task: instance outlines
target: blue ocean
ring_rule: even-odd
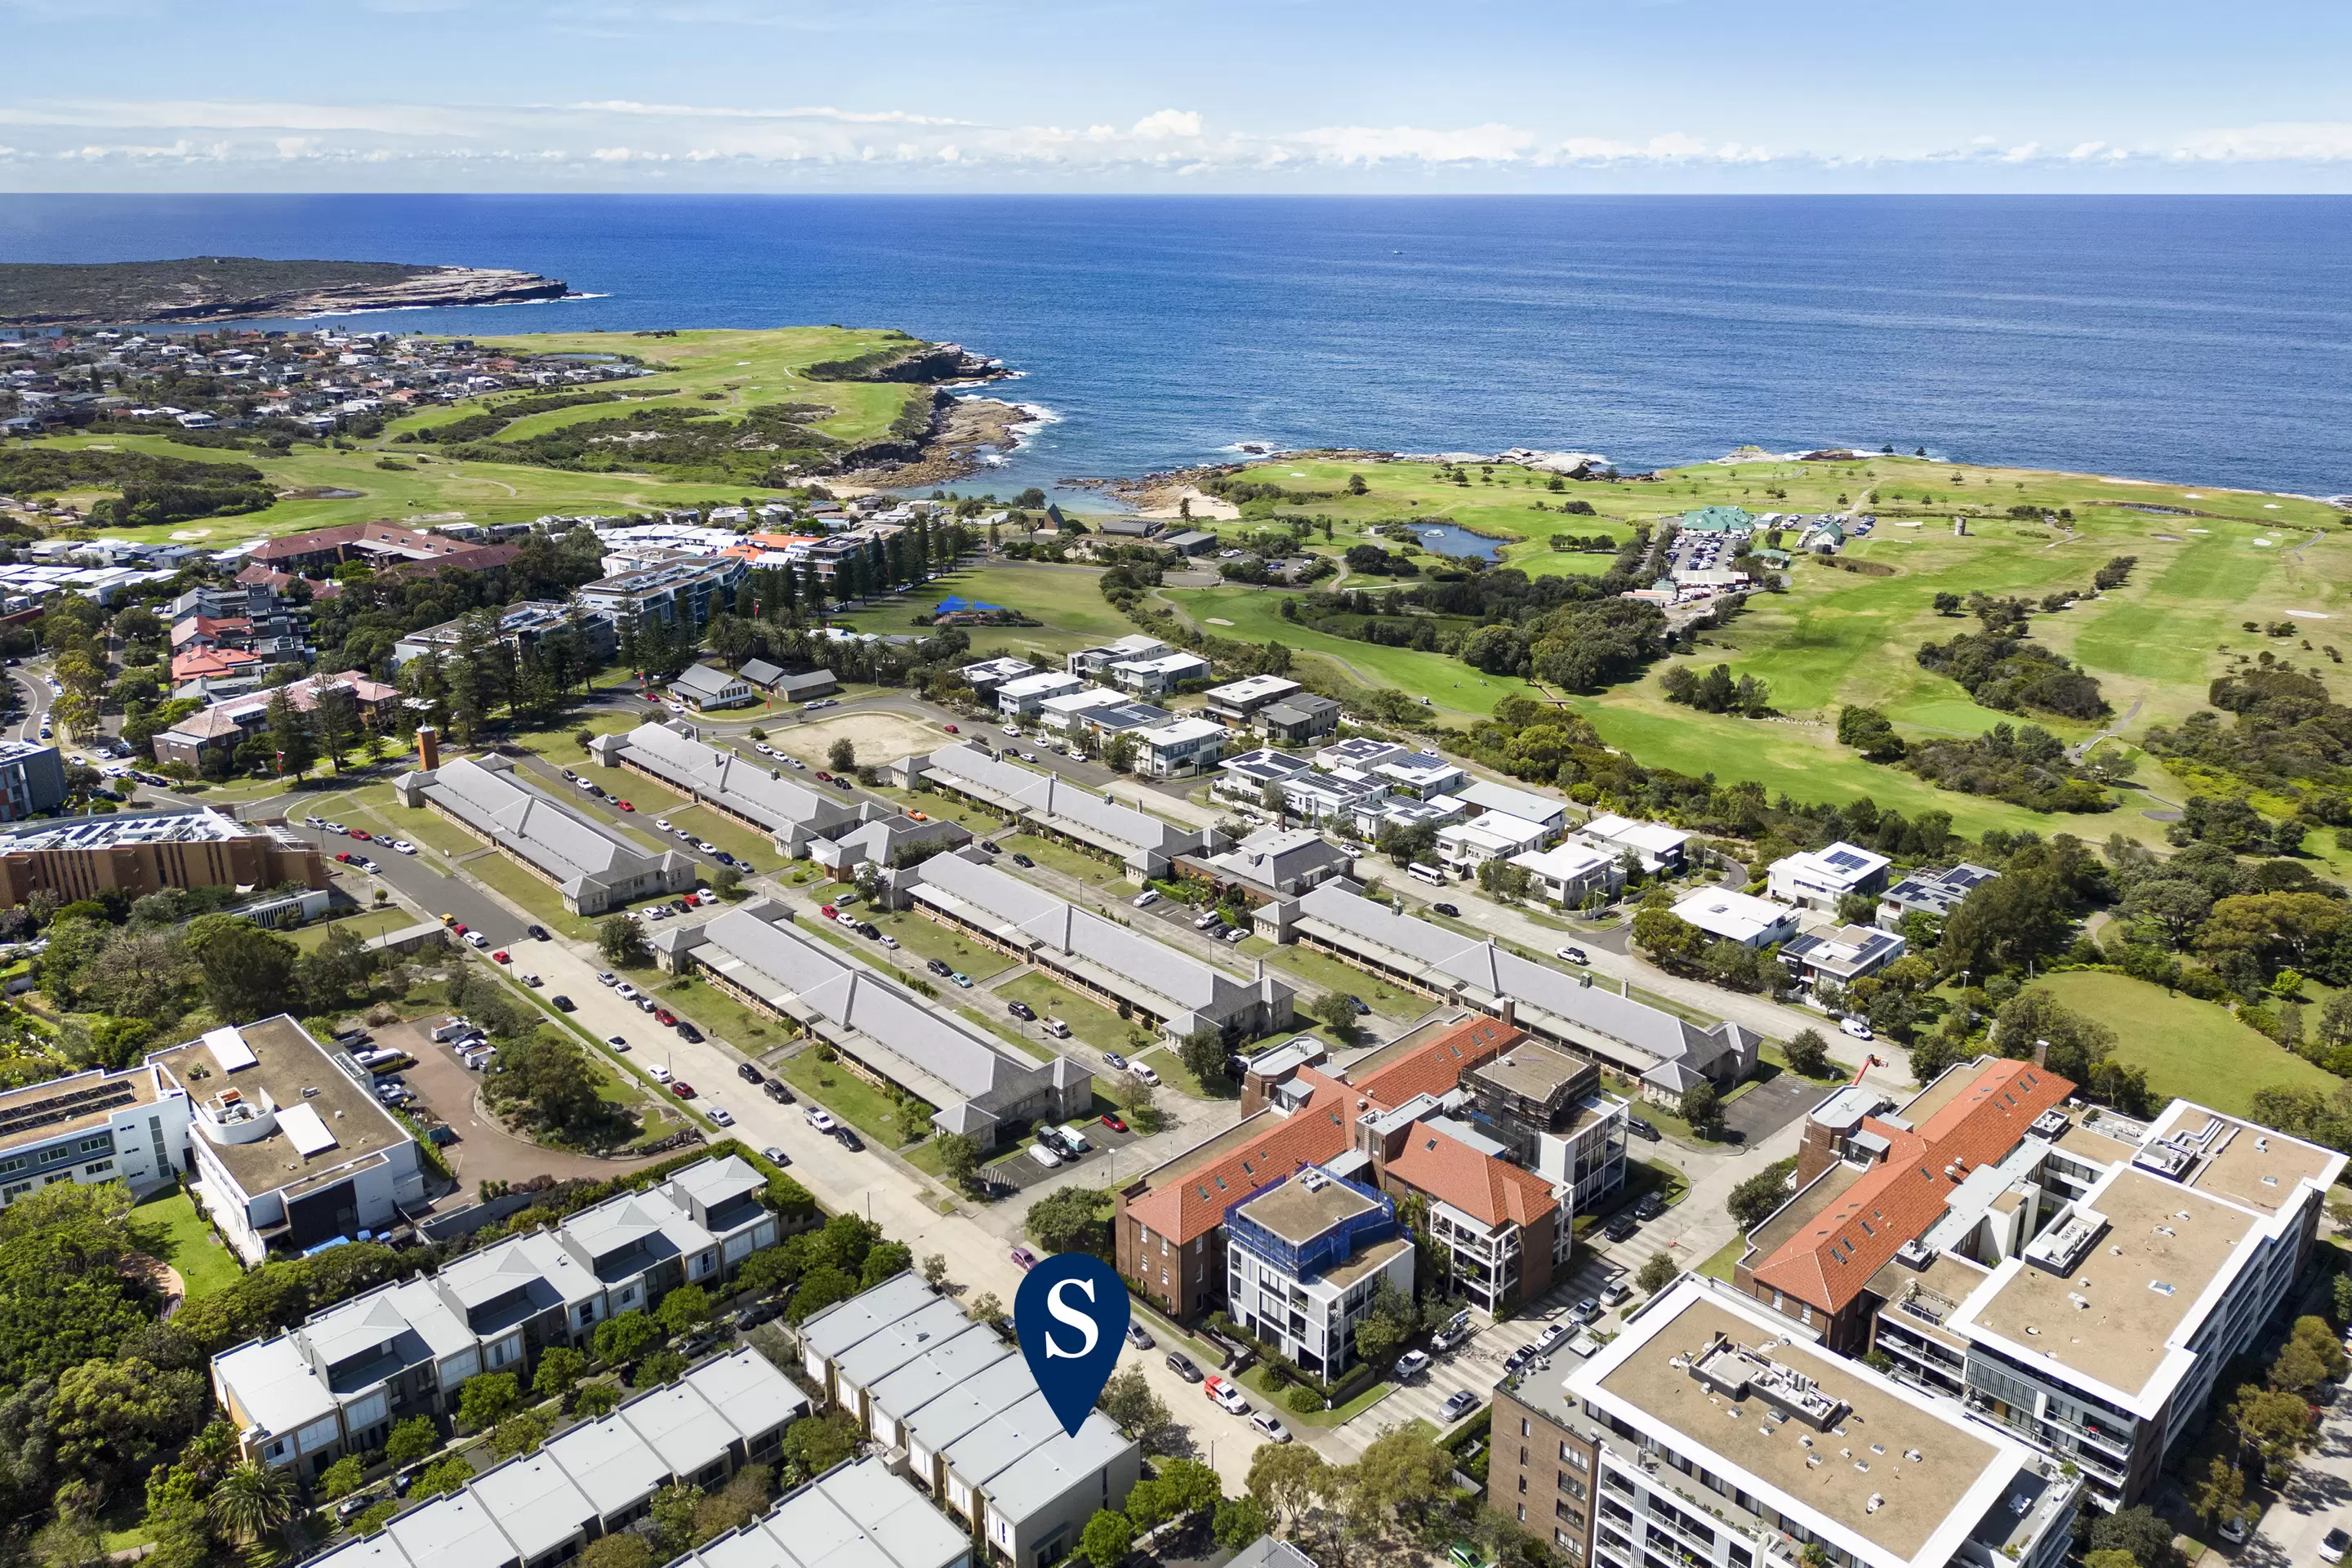
[[[1002,489],[1230,458],[1242,443],[1487,452],[1516,445],[1596,452],[1628,468],[1714,457],[1747,442],[1778,451],[1828,445],[1917,447],[1948,458],[2330,495],[2352,490],[2352,199],[2300,197],[1416,198],[358,196],[14,196],[0,198],[0,260],[85,261],[218,254],[402,260],[520,268],[563,279],[589,298],[551,304],[391,314],[373,324],[457,333],[826,322],[893,326],[999,357],[1023,374],[1004,393],[1044,414],[1028,444],[986,482]]]

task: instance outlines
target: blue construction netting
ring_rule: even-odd
[[[1357,1183],[1322,1173],[1326,1179],[1368,1200],[1374,1207],[1356,1215],[1299,1246],[1254,1222],[1243,1210],[1249,1205],[1303,1175],[1303,1171],[1227,1205],[1226,1223],[1229,1240],[1274,1262],[1295,1279],[1307,1279],[1398,1233],[1393,1201],[1388,1195]]]
[[[939,614],[949,614],[965,612],[991,613],[1003,611],[1004,607],[988,603],[968,600],[957,595],[950,595],[940,602],[937,608]]]

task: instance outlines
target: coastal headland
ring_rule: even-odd
[[[566,282],[520,270],[401,263],[268,259],[253,258],[213,257],[152,261],[86,264],[0,264],[0,326],[97,326],[322,315],[415,308],[480,305],[562,299],[570,291]]]

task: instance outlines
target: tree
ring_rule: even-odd
[[[1262,1446],[1253,1454],[1245,1482],[1247,1493],[1284,1527],[1293,1526],[1328,1485],[1328,1468],[1321,1455],[1304,1443]]]
[[[804,1480],[822,1474],[855,1453],[862,1435],[856,1420],[845,1412],[836,1411],[804,1417],[787,1427],[782,1441],[781,1454],[794,1475]]]
[[[1097,1400],[1097,1407],[1141,1446],[1145,1453],[1154,1457],[1177,1451],[1185,1436],[1159,1395],[1151,1389],[1139,1367],[1131,1365],[1107,1380]]]
[[[543,1352],[532,1383],[532,1392],[543,1398],[562,1398],[567,1396],[585,1374],[588,1367],[587,1358],[580,1352],[567,1345],[555,1345]]]
[[[1222,1499],[1222,1484],[1216,1473],[1206,1465],[1192,1458],[1171,1458],[1160,1461],[1156,1477],[1137,1483],[1122,1509],[1139,1531],[1149,1531],[1168,1521],[1213,1509]]]
[[[1102,1191],[1075,1184],[1062,1186],[1033,1204],[1026,1216],[1024,1228],[1032,1240],[1052,1252],[1107,1252],[1108,1239],[1108,1226],[1100,1213],[1107,1196]]]
[[[365,1484],[365,1468],[360,1455],[348,1454],[337,1460],[320,1475],[319,1483],[320,1494],[327,1500],[337,1500],[356,1491]]]
[[[1827,1041],[1818,1030],[1808,1027],[1790,1038],[1782,1048],[1790,1069],[1808,1079],[1826,1077],[1830,1070]]]
[[[491,1433],[490,1446],[493,1456],[501,1460],[521,1457],[537,1451],[549,1435],[550,1426],[546,1417],[533,1411],[522,1411],[512,1415],[499,1423]]]
[[[630,1375],[630,1386],[637,1391],[672,1384],[683,1375],[689,1364],[685,1356],[678,1352],[664,1349],[653,1352],[640,1360]]]
[[[1727,1198],[1726,1210],[1743,1231],[1751,1231],[1786,1201],[1788,1194],[1788,1181],[1796,1170],[1797,1161],[1792,1157],[1776,1162],[1736,1185]]]
[[[573,1413],[583,1420],[594,1420],[609,1414],[621,1401],[620,1390],[608,1381],[583,1384],[575,1394],[572,1403]]]
[[[423,1415],[401,1420],[393,1426],[385,1442],[384,1459],[396,1467],[404,1467],[425,1458],[439,1447],[441,1440],[431,1418]]]
[[[318,752],[310,716],[298,708],[282,689],[270,699],[267,709],[264,731],[268,749],[274,753],[275,771],[284,777],[298,778],[305,774],[317,759]]]
[[[520,1405],[520,1392],[514,1373],[478,1373],[460,1384],[459,1421],[478,1432],[490,1429]]]
[[[694,1531],[696,1509],[703,1495],[699,1488],[686,1482],[674,1482],[656,1490],[649,1505],[649,1515],[666,1555],[682,1554],[695,1545]]]
[[[1384,1276],[1377,1284],[1364,1317],[1354,1331],[1354,1349],[1363,1362],[1382,1366],[1397,1354],[1418,1326],[1418,1316],[1412,1300]]]
[[[244,1024],[286,1011],[289,999],[294,995],[294,979],[300,951],[289,941],[239,916],[215,913],[197,917],[186,926],[185,947],[201,970],[208,1005],[225,1024]]]
[[[1225,1050],[1223,1034],[1215,1028],[1203,1027],[1189,1032],[1181,1042],[1180,1054],[1187,1069],[1205,1087],[1222,1083],[1225,1078]]]
[[[1701,1136],[1710,1136],[1720,1121],[1720,1098],[1711,1080],[1700,1079],[1685,1089],[1680,1097],[1679,1110],[1684,1120]]]
[[[643,1535],[632,1531],[623,1531],[603,1536],[591,1542],[583,1550],[579,1561],[582,1568],[657,1568],[657,1562],[651,1545]]]
[[[708,1291],[701,1285],[689,1283],[677,1286],[664,1295],[654,1315],[662,1328],[674,1336],[687,1335],[711,1319],[712,1308]]]
[[[2184,878],[2157,878],[2140,883],[2133,888],[2124,901],[2124,911],[2132,918],[2159,927],[2170,947],[2181,950],[2210,914],[2214,905],[2213,894],[2197,882]]]
[[[913,1267],[913,1256],[910,1248],[899,1242],[887,1241],[876,1244],[867,1254],[861,1267],[859,1279],[861,1289],[870,1289]]]
[[[626,915],[616,915],[601,921],[598,927],[598,943],[600,953],[606,963],[616,968],[643,967],[652,962],[652,954],[642,928],[635,919]]]
[[[1123,1563],[1131,1548],[1134,1537],[1134,1527],[1124,1514],[1105,1509],[1097,1510],[1085,1526],[1081,1536],[1080,1546],[1087,1560],[1097,1568],[1116,1568]]]
[[[1447,1495],[1454,1458],[1424,1430],[1413,1427],[1391,1427],[1374,1439],[1354,1466],[1349,1509],[1352,1521],[1392,1521],[1426,1509]]]
[[[289,1470],[248,1460],[233,1467],[217,1484],[207,1500],[207,1510],[215,1526],[236,1542],[252,1543],[292,1519],[299,1503],[295,1479]]]
[[[1344,1045],[1354,1043],[1358,1035],[1358,1012],[1354,1000],[1347,994],[1333,991],[1327,991],[1314,997],[1307,1009],[1309,1015],[1324,1025],[1335,1041]]]
[[[2013,871],[1984,882],[1972,889],[1946,921],[1937,953],[1938,966],[1948,974],[1968,973],[1980,982],[1995,973],[2025,967],[2030,960],[2063,951],[2069,940],[2069,923],[2063,904],[2062,889],[2047,872]]]
[[[935,1290],[942,1289],[947,1282],[950,1271],[950,1265],[944,1255],[936,1253],[924,1257],[920,1268],[920,1273],[927,1285]]]
[[[133,1355],[114,1361],[93,1359],[67,1369],[58,1379],[47,1417],[56,1462],[66,1469],[93,1473],[144,1467],[164,1444],[196,1426],[206,1405],[202,1374],[191,1368],[163,1369]]]
[[[1655,1295],[1669,1286],[1677,1277],[1679,1271],[1669,1255],[1662,1251],[1653,1253],[1645,1261],[1637,1274],[1635,1283],[1645,1294]]]
[[[934,1147],[943,1179],[961,1188],[969,1190],[980,1167],[982,1151],[977,1139],[971,1134],[952,1132],[940,1135],[935,1141]]]
[[[998,1327],[1006,1321],[1008,1315],[996,1295],[992,1292],[983,1292],[969,1305],[969,1312],[975,1321],[992,1328]]]
[[[2051,992],[2036,989],[2022,992],[2000,1006],[1990,1041],[2000,1055],[2014,1059],[2032,1058],[2042,1041],[2048,1044],[2046,1065],[2054,1073],[2089,1085],[2098,1066],[2108,1058],[2116,1040],[2114,1031],[2102,1023],[2064,1006]]]
[[[463,1454],[452,1454],[432,1462],[420,1473],[410,1493],[411,1501],[457,1492],[470,1482],[475,1474],[471,1462]]]
[[[856,749],[853,739],[845,735],[835,740],[827,750],[828,766],[836,773],[852,773],[856,766]]]
[[[600,1076],[577,1039],[550,1028],[538,1028],[506,1043],[484,1084],[494,1103],[522,1103],[543,1128],[554,1132],[579,1134],[608,1115],[599,1093]]]
[[[2139,1568],[2180,1568],[2181,1558],[2175,1547],[2172,1527],[2144,1504],[2092,1519],[2088,1542],[2093,1552],[2119,1551],[2128,1552]]]
[[[1216,1544],[1229,1552],[1238,1552],[1261,1537],[1270,1533],[1272,1521],[1265,1506],[1255,1497],[1245,1495],[1241,1498],[1223,1500],[1217,1504],[1211,1532]]]
[[[2217,1454],[2210,1458],[2204,1476],[2190,1494],[2193,1510],[2210,1527],[2221,1517],[2234,1516],[2244,1496],[2246,1483],[2243,1471],[2224,1456]]]

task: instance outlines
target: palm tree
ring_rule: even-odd
[[[288,1470],[247,1460],[227,1469],[206,1503],[215,1524],[239,1542],[254,1542],[289,1521],[298,1506],[296,1482]]]

